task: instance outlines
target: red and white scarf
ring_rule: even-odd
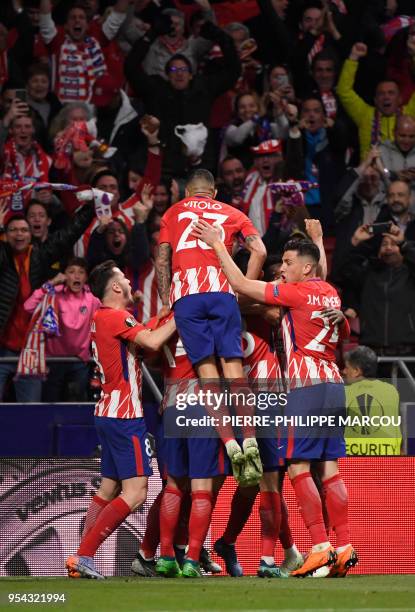
[[[307,56],[308,64],[311,66],[313,58],[320,52],[323,50],[324,46],[325,39],[325,35],[321,34],[315,41]]]
[[[57,81],[55,89],[57,95],[61,102],[82,101],[88,102],[92,95],[92,90],[95,80],[107,71],[105,58],[99,43],[94,37],[86,37],[84,42],[80,45],[76,44],[66,35],[59,52],[58,65],[56,66],[57,74]]]
[[[46,293],[33,312],[27,333],[24,347],[21,351],[15,377],[26,376],[46,378],[47,372],[45,353],[45,349],[46,335],[59,335],[58,316],[56,305],[56,295],[53,287],[49,285]]]
[[[25,155],[17,150],[14,139],[9,139],[4,146],[3,179],[10,179],[15,182],[47,182],[51,161],[40,145],[35,141],[32,142],[30,151]],[[24,208],[24,203],[30,199],[31,195],[31,191],[16,191],[12,196],[10,204],[10,209],[14,212],[21,212]]]
[[[39,144],[35,141],[32,142],[31,148],[28,154],[24,155],[17,150],[14,139],[9,139],[4,146],[4,167],[3,178],[9,178],[15,181],[22,181],[33,180],[41,182],[48,182],[48,177],[49,169],[51,165],[51,160]]]
[[[172,39],[167,36],[163,35],[158,38],[160,42],[172,55],[176,54],[185,47],[186,43],[186,39],[183,37],[179,37]]]

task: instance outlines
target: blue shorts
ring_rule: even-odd
[[[337,459],[346,455],[346,451],[343,428],[338,426],[334,427],[309,427],[290,425],[282,431],[277,439],[278,456],[284,460],[296,459],[328,461]],[[334,416],[337,424],[339,416],[346,417],[346,405],[344,385],[336,383],[322,383],[315,385],[293,390],[287,396],[288,401],[282,412],[285,417],[300,417],[305,424],[308,416]]]
[[[213,355],[225,358],[242,358],[241,325],[241,314],[235,296],[229,293],[213,292],[185,296],[174,303],[174,315],[178,331],[189,359],[193,365]]]
[[[95,417],[95,424],[99,440],[102,447],[101,462],[101,476],[116,480],[122,480],[136,477],[152,475],[151,460],[151,449],[144,418],[126,419],[121,419],[105,417]]]
[[[179,438],[165,436],[163,444],[163,456],[166,464],[167,474],[177,478],[185,477],[194,478],[211,478],[222,475],[229,475],[231,471],[230,462],[224,444],[217,435],[216,430],[210,427],[200,429],[189,427],[178,432],[183,436]],[[201,406],[194,406],[184,413],[191,418],[203,416],[205,412]],[[163,417],[168,420],[174,419],[177,412],[174,407],[168,407],[165,411]],[[171,421],[167,426],[169,431],[173,431]],[[202,433],[211,437],[201,437]]]
[[[279,457],[279,447],[281,443],[279,440],[279,429],[275,423],[276,417],[282,416],[284,407],[273,401],[273,403],[268,403],[266,397],[262,399],[261,396],[266,396],[269,391],[265,392],[256,391],[257,397],[257,405],[255,414],[261,418],[261,423],[263,418],[268,418],[268,424],[262,424],[256,427],[256,435],[262,464],[264,472],[274,472],[278,470],[284,469],[285,461]],[[261,399],[261,408],[258,402]],[[273,396],[276,393],[271,392]]]
[[[271,438],[257,438],[260,455],[264,473],[273,472],[284,469],[285,461],[281,457],[281,441],[276,438]]]

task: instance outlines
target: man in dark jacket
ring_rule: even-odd
[[[7,242],[0,242],[0,356],[18,357],[23,346],[30,317],[23,307],[25,300],[49,278],[50,263],[59,259],[62,253],[72,246],[87,228],[94,216],[94,207],[90,204],[86,204],[76,214],[71,223],[64,229],[51,234],[45,242],[32,244],[29,223],[22,217],[11,217],[6,226],[6,234]],[[15,382],[16,399],[20,402],[40,401],[41,381],[23,377]],[[16,370],[16,363],[0,363],[0,401],[3,396],[3,392],[6,381]]]
[[[201,123],[208,126],[213,101],[220,95],[233,87],[240,75],[241,69],[239,58],[232,38],[221,29],[210,22],[204,22],[200,32],[201,36],[219,45],[223,55],[223,67],[214,74],[204,75],[193,75],[191,62],[184,55],[173,55],[166,64],[167,81],[159,76],[149,76],[141,69],[141,63],[156,33],[150,32],[136,42],[125,62],[125,72],[128,82],[134,90],[144,101],[146,112],[155,116],[161,121],[160,139],[165,145],[163,163],[163,176],[185,177],[191,168],[184,152],[182,141],[175,133],[176,126],[190,124],[195,125]],[[200,163],[205,168],[215,171],[214,142],[210,133]]]
[[[390,233],[384,235],[376,259],[370,256],[372,249],[368,243],[373,239],[366,226],[357,228],[352,240],[356,246],[351,247],[345,256],[340,270],[343,287],[358,295],[358,304],[344,304],[354,306],[359,316],[361,329],[360,342],[372,348],[379,355],[410,355],[415,353],[415,241],[406,241],[402,230],[393,225]]]

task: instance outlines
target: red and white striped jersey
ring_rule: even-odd
[[[257,384],[253,381],[259,381],[259,384],[266,385],[269,391],[284,390],[284,380],[275,345],[276,330],[260,316],[252,315],[245,315],[243,319],[242,342],[242,347],[244,352],[243,361],[244,371],[250,383]]]
[[[343,383],[336,361],[336,348],[339,338],[347,337],[350,332],[347,322],[340,327],[329,323],[322,315],[321,311],[328,307],[338,309],[342,306],[337,292],[330,284],[318,278],[300,282],[275,285],[268,282],[265,291],[265,303],[282,306],[286,309],[282,322],[283,339],[286,356],[285,374],[291,389],[328,382]]]
[[[152,260],[148,260],[138,272],[139,273],[133,275],[132,284],[133,291],[139,290],[143,296],[136,305],[134,310],[137,320],[143,322],[147,322],[159,312],[162,306],[162,302],[158,293],[157,278],[154,264]]]
[[[165,383],[165,394],[163,400],[162,409],[175,405],[177,394],[187,394],[197,392],[198,388],[198,380],[197,375],[188,357],[182,342],[177,332],[163,347],[162,356],[162,366]]]
[[[163,412],[166,407],[175,405],[177,393],[183,393],[187,394],[195,391],[197,380],[197,375],[188,357],[182,342],[177,331],[163,346],[161,353],[161,359],[163,376],[165,384],[165,391],[160,411]],[[147,322],[146,327],[153,330],[168,322],[172,318],[173,312],[160,320],[154,317]]]
[[[159,244],[166,243],[170,244],[172,251],[172,279],[170,297],[171,304],[183,297],[193,294],[209,292],[224,292],[233,293],[232,287],[223,273],[220,267],[214,250],[203,242],[191,236],[192,224],[200,218],[218,224],[222,229],[222,235],[225,246],[230,254],[235,239],[240,235],[244,238],[250,235],[259,235],[250,220],[244,214],[233,207],[207,197],[194,196],[180,201],[167,210],[161,221]]]
[[[138,194],[135,193],[124,202],[119,204],[119,208],[112,213],[113,219],[120,219],[126,226],[128,230],[131,230],[135,222],[133,210],[133,206],[141,199]],[[74,254],[78,257],[85,257],[87,252],[89,241],[92,233],[99,225],[98,219],[94,218],[79,240],[74,244]]]
[[[94,315],[91,330],[91,342],[93,357],[99,369],[102,387],[101,397],[96,406],[95,416],[130,419],[143,416],[141,395],[142,385],[142,376],[139,355],[139,347],[132,341],[140,331],[145,330],[144,326],[140,325],[128,311],[102,307]]]

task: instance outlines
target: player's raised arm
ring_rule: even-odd
[[[199,221],[193,225],[192,234],[203,241],[209,246],[213,248],[218,258],[221,267],[235,292],[246,295],[256,301],[265,302],[265,288],[267,283],[255,280],[251,280],[245,277],[236,265],[229,254],[222,240],[220,229],[211,225],[202,219],[199,219]]]
[[[319,220],[313,219],[305,219],[305,228],[308,235],[313,242],[319,248],[320,254],[320,258],[319,263],[317,269],[317,274],[321,279],[326,280],[327,276],[327,262],[325,250],[323,240],[323,232],[321,224]]]
[[[245,243],[246,248],[250,253],[246,275],[246,279],[254,280],[258,279],[262,270],[267,254],[266,248],[260,236],[256,234],[246,236]]]
[[[138,332],[134,339],[134,342],[144,348],[154,351],[158,351],[173,334],[176,330],[176,325],[173,317],[171,320],[157,329],[152,331],[146,329]]]

